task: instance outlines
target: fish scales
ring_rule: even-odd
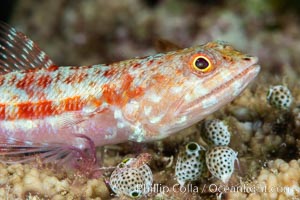
[[[32,151],[32,146],[37,147],[37,151],[45,148],[51,152],[51,146],[61,147],[68,146],[81,150],[87,148],[91,145],[99,146],[118,143],[130,140],[141,142],[156,140],[164,138],[197,122],[237,97],[256,76],[260,69],[257,58],[243,54],[224,42],[210,42],[204,45],[192,47],[146,57],[117,62],[106,65],[74,66],[58,66],[33,42],[22,33],[2,23],[0,30],[0,147],[7,149],[2,155],[15,155],[22,154],[14,148],[19,145]],[[12,149],[14,153],[9,153]]]

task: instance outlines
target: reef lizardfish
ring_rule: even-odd
[[[237,97],[259,72],[260,68],[257,64],[258,59],[238,52],[232,47],[222,42],[210,42],[204,45],[154,55],[142,58],[137,58],[105,65],[77,66],[58,66],[33,42],[22,33],[2,23],[0,27],[0,153],[2,162],[23,162],[32,160],[33,156],[27,156],[38,152],[40,157],[47,161],[54,161],[58,159],[71,160],[75,153],[83,158],[88,148],[94,157],[95,146],[118,143],[130,140],[140,142],[162,139],[197,122]]]

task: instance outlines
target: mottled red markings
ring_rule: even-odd
[[[17,116],[10,116],[10,118],[28,119],[32,119],[40,117],[49,116],[49,115],[58,114],[54,112],[56,111],[55,110],[52,106],[52,101],[44,101],[42,102],[34,103],[28,102],[17,104],[18,110]]]
[[[98,108],[99,107],[102,105],[102,101],[101,100],[96,98],[97,97],[91,96],[90,96],[87,101],[88,102],[92,104],[94,106]]]
[[[100,69],[96,69],[94,72],[95,75],[100,75],[102,72],[102,70]]]
[[[74,73],[67,77],[64,81],[64,83],[69,84],[81,83],[81,82],[87,78],[88,74],[85,72],[74,72]]]
[[[59,66],[55,65],[52,65],[50,66],[46,69],[50,72],[52,72],[58,70]]]
[[[67,84],[71,84],[74,80],[75,79],[75,75],[73,74],[71,75],[69,75],[63,82]]]
[[[77,83],[80,83],[88,77],[88,74],[85,72],[81,72],[83,73],[78,74],[78,78],[76,80]]]
[[[45,93],[41,92],[34,92],[34,88],[33,90],[30,90],[29,93],[31,94],[31,93],[38,99],[40,100],[38,101],[48,101],[47,96],[46,97]],[[29,97],[31,98],[34,96]],[[28,91],[26,91],[27,92],[28,94]]]
[[[144,92],[142,88],[141,87],[131,88],[132,83],[133,81],[133,77],[128,74],[126,75],[124,75],[123,80],[122,86],[118,90],[115,85],[109,85],[107,84],[103,86],[103,97],[104,101],[112,105],[121,105],[121,106],[127,103],[130,99],[143,95]]]
[[[11,78],[8,82],[8,85],[14,85],[15,84],[16,76],[14,73]]]
[[[30,73],[35,72],[41,69],[39,68],[35,68],[31,69],[28,69],[20,71],[18,71],[22,74]]]
[[[127,96],[130,98],[128,99],[138,97],[144,94],[144,92],[143,88],[139,87],[138,86],[135,90],[131,90],[127,91]]]
[[[4,82],[5,79],[3,75],[2,77],[0,74],[0,86],[2,86]]]
[[[119,99],[120,97],[115,90],[115,87],[114,86],[104,85],[103,88],[103,97],[106,103],[107,102],[109,104],[116,105],[114,104],[119,104],[120,99]]]
[[[5,116],[5,106],[4,104],[0,104],[0,120],[2,120],[6,118],[6,120],[25,119],[34,119],[41,118],[49,116],[57,115],[70,111],[77,111],[82,109],[85,104],[80,98],[81,97],[75,96],[77,97],[73,97],[65,99],[60,101],[58,105],[54,105],[52,101],[43,101],[31,103],[32,102],[25,102],[14,105],[18,108],[16,113],[11,114],[10,116]],[[94,102],[92,103],[97,103],[98,106],[100,102]]]
[[[181,70],[179,69],[178,69],[176,69],[175,74],[178,75],[185,73]]]
[[[43,75],[39,77],[36,83],[39,87],[44,88],[48,87],[51,83],[52,81],[52,79],[50,75]]]
[[[135,69],[141,66],[141,64],[139,63],[135,63],[131,66]]]
[[[6,105],[4,104],[0,104],[0,120],[4,120],[5,118],[5,109]]]
[[[56,82],[60,81],[60,80],[62,76],[61,72],[58,72],[56,76],[53,78],[53,82]]]
[[[118,69],[117,71],[115,68],[111,68],[109,69],[103,73],[103,77],[104,76],[108,78],[112,77],[113,76],[117,73],[118,73]]]
[[[83,66],[83,68],[88,69],[90,69],[94,67],[93,65],[89,65],[87,66]]]
[[[148,61],[147,62],[148,67],[150,65],[154,62],[154,60],[150,60]]]
[[[165,80],[165,76],[161,74],[157,74],[153,76],[153,79],[157,81],[158,82],[163,82]]]
[[[28,73],[23,77],[25,78],[23,78],[16,83],[16,87],[20,89],[25,89],[30,85],[34,83],[34,74],[32,73]]]
[[[78,66],[71,66],[70,65],[69,70],[77,70],[78,68]]]
[[[123,79],[123,83],[121,89],[122,91],[126,91],[130,89],[129,88],[133,80],[133,77],[131,75],[127,74],[125,75],[124,75]]]
[[[68,98],[63,100],[63,101],[60,102],[61,105],[59,110],[63,112],[64,111],[72,111],[81,110],[83,107],[85,103],[81,100],[80,96],[76,96],[74,97]]]
[[[96,82],[92,81],[93,82],[89,82],[89,86],[92,87],[96,86]]]
[[[165,60],[172,60],[173,59],[173,55],[166,55],[165,58]]]

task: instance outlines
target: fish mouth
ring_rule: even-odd
[[[252,64],[251,64],[242,71],[236,75],[233,79],[238,79],[240,77],[245,76],[249,76],[246,78],[251,78],[251,80],[250,81],[254,79],[258,74],[260,71],[260,65],[256,63]]]
[[[256,73],[255,76],[259,73],[260,69],[260,65],[256,64],[258,63],[258,57],[249,57],[247,58],[251,60],[251,62],[243,71],[251,69],[255,71],[252,72]]]
[[[258,63],[258,57],[254,57],[250,56],[243,59],[248,60],[251,62],[247,65],[245,65],[244,69],[240,72],[235,75],[232,79],[233,80],[226,81],[229,82],[235,80],[236,80],[243,77],[244,76],[252,77],[250,81],[254,79],[256,77],[260,70],[260,65],[256,64]]]
[[[232,83],[234,80],[243,79],[245,80],[243,81],[246,86],[257,76],[260,71],[260,67],[261,68],[259,64],[257,64],[258,60],[258,58],[256,57],[251,57],[253,58],[253,62],[251,63],[243,70],[235,76],[234,77],[233,79],[228,81],[229,82],[231,81]],[[231,83],[227,83],[229,84]]]

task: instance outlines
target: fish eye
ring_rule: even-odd
[[[204,72],[202,73],[208,72],[212,70],[212,65],[209,58],[203,55],[196,54],[198,55],[193,56],[192,60],[192,64],[191,62],[193,68],[197,71]]]

